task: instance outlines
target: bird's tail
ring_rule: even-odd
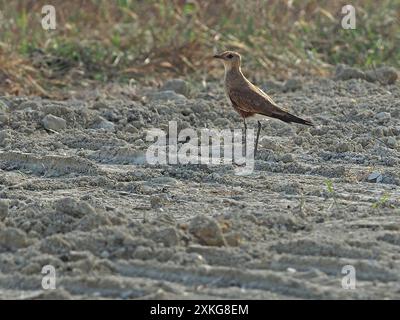
[[[309,126],[313,126],[313,124],[311,121],[305,120],[289,113],[287,112],[284,113],[276,114],[274,116],[279,119],[285,122],[290,123],[297,123]]]

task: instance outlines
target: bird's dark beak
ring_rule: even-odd
[[[218,59],[223,59],[223,56],[222,56],[218,54],[217,54],[212,57]]]

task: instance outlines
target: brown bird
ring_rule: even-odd
[[[232,51],[226,51],[220,54],[214,55],[214,58],[221,59],[225,68],[225,74],[224,85],[226,94],[236,111],[240,114],[244,121],[245,133],[246,137],[247,129],[246,119],[256,115],[260,115],[278,119],[288,123],[298,123],[310,126],[314,125],[310,121],[302,119],[282,109],[264,92],[259,88],[251,83],[243,74],[241,70],[241,57],[239,53]],[[255,156],[257,152],[258,141],[261,128],[261,124],[258,120],[258,127],[255,145]]]

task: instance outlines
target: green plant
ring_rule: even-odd
[[[333,181],[329,179],[328,179],[326,180],[325,181],[325,185],[326,185],[329,196],[330,197],[332,198],[332,201],[328,208],[328,210],[330,210],[334,207],[337,207],[338,203],[337,202],[337,195],[334,189]]]
[[[325,179],[325,184],[329,193],[329,194],[333,195],[334,193],[334,189],[332,180],[328,180],[330,179],[326,180]]]
[[[385,192],[377,201],[372,204],[372,207],[375,209],[381,208],[387,205],[387,203],[390,198],[390,197],[389,193]]]

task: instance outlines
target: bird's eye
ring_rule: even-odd
[[[229,59],[233,58],[233,56],[234,55],[230,54],[226,57]]]

